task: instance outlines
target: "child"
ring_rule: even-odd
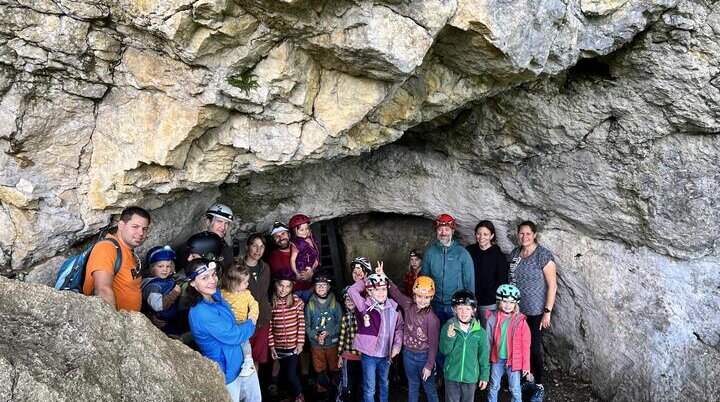
[[[148,252],[146,260],[150,275],[142,280],[141,286],[143,302],[143,311],[150,318],[151,322],[168,335],[175,337],[180,335],[183,331],[173,322],[177,314],[179,297],[182,290],[172,277],[175,273],[175,251],[169,246],[158,246],[153,248]]]
[[[422,267],[422,253],[416,249],[411,251],[409,255],[409,266],[407,271],[404,277],[403,286],[403,293],[409,297],[413,297],[414,293],[413,288],[414,290],[415,281],[419,275],[420,271]]]
[[[300,380],[297,373],[298,357],[303,348],[305,337],[304,304],[300,298],[292,294],[293,280],[289,272],[280,271],[276,279],[273,294],[271,298],[272,309],[270,326],[269,345],[272,358],[280,361],[280,370],[281,384],[287,384],[291,396],[284,401],[304,402]]]
[[[473,293],[467,290],[462,290],[455,293],[450,301],[455,316],[447,321],[440,332],[440,352],[446,356],[444,365],[445,385],[445,400],[456,402],[473,402],[476,388],[478,386],[482,391],[487,385],[489,370],[488,348],[486,332],[474,318],[477,302]]]
[[[310,348],[313,366],[318,375],[316,392],[321,394],[327,392],[331,386],[336,389],[338,373],[338,346],[342,313],[341,306],[330,291],[331,277],[325,273],[321,272],[315,275],[312,280],[314,293],[310,298],[305,308],[305,314],[306,332],[310,341]]]
[[[312,286],[310,281],[319,264],[319,246],[310,229],[310,218],[305,215],[299,214],[293,216],[289,222],[289,226],[292,232],[292,236],[290,240],[291,246],[291,251],[290,264],[292,272],[296,275],[297,281],[294,288],[295,293],[301,296],[305,304],[312,293],[310,289]]]
[[[241,269],[236,263],[224,273],[222,281],[222,288],[221,295],[227,301],[235,315],[236,321],[239,325],[249,319],[255,325],[259,316],[259,305],[248,289],[249,284],[250,274],[247,269]],[[251,346],[249,342],[241,344],[244,358],[239,376],[244,377],[252,375],[255,370]]]
[[[530,348],[531,334],[525,316],[519,312],[520,290],[513,285],[503,284],[496,290],[497,310],[486,312],[487,321],[486,327],[490,349],[491,373],[488,397],[488,402],[496,402],[501,380],[504,373],[507,374],[509,386],[512,394],[512,402],[522,402],[520,379],[530,373]]]
[[[338,362],[338,368],[342,368],[342,382],[340,400],[344,402],[359,402],[362,397],[362,370],[360,356],[360,352],[353,348],[352,346],[357,330],[356,306],[348,294],[349,285],[341,291],[341,296],[344,302],[345,308],[345,312],[342,318],[339,341],[338,352],[341,358]]]
[[[371,264],[367,258],[363,257],[355,257],[350,264],[351,274],[352,274],[353,282],[357,282],[359,280],[364,280],[372,273],[372,269]]]
[[[415,402],[419,401],[420,383],[424,388],[428,402],[438,402],[438,397],[435,382],[434,368],[438,345],[440,323],[438,317],[433,313],[430,303],[435,293],[434,281],[428,276],[420,276],[415,280],[413,288],[414,299],[405,296],[392,281],[388,281],[389,295],[398,302],[404,311],[405,325],[403,339],[403,360],[405,371],[408,381],[408,402]]]
[[[402,343],[403,329],[403,320],[396,302],[387,298],[387,287],[388,279],[382,272],[382,263],[379,263],[379,273],[370,274],[364,281],[358,280],[349,288],[348,293],[357,307],[358,330],[352,346],[360,352],[363,371],[363,389],[365,402],[374,402],[376,377],[379,381],[379,402],[388,402],[389,383],[388,379],[390,360],[400,352]],[[370,296],[363,298],[360,293],[365,288]]]

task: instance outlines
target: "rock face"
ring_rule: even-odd
[[[158,330],[140,313],[119,313],[98,298],[91,298],[53,290],[42,285],[26,284],[0,277],[0,361],[1,373],[0,398],[9,401],[46,400],[63,401],[173,401],[192,400],[203,401],[230,400],[225,385],[224,377],[218,366],[176,340],[172,340]]]
[[[9,276],[32,271],[27,278],[44,278],[75,243],[98,233],[122,207],[135,203],[148,207],[155,217],[148,245],[180,241],[196,229],[204,207],[217,200],[230,204],[239,218],[236,234],[267,229],[272,222],[302,211],[317,220],[380,212],[427,219],[447,210],[457,217],[466,240],[479,219],[494,220],[502,249],[510,251],[517,222],[530,218],[542,224],[541,242],[554,251],[560,264],[560,294],[546,345],[550,363],[591,377],[596,393],[608,400],[717,400],[720,390],[712,378],[720,371],[719,276],[720,239],[713,229],[719,226],[720,84],[720,4],[699,0],[545,1],[467,0],[392,1],[256,0],[92,1],[0,1],[0,235],[0,271]]]

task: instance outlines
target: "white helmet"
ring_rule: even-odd
[[[226,205],[217,203],[212,205],[207,209],[206,214],[210,217],[216,217],[224,220],[230,222],[234,222],[234,216],[232,210]]]

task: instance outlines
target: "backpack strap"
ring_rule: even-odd
[[[119,244],[117,240],[113,238],[112,238],[107,237],[102,239],[95,244],[97,244],[102,241],[107,241],[112,243],[116,249],[116,259],[114,267],[114,277],[118,273],[122,264],[122,251]]]

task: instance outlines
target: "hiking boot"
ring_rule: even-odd
[[[279,393],[278,385],[275,383],[273,383],[269,385],[268,390],[270,396],[274,398],[278,397]]]
[[[536,385],[536,390],[530,401],[531,402],[542,402],[544,401],[545,393],[544,387],[541,385]]]

